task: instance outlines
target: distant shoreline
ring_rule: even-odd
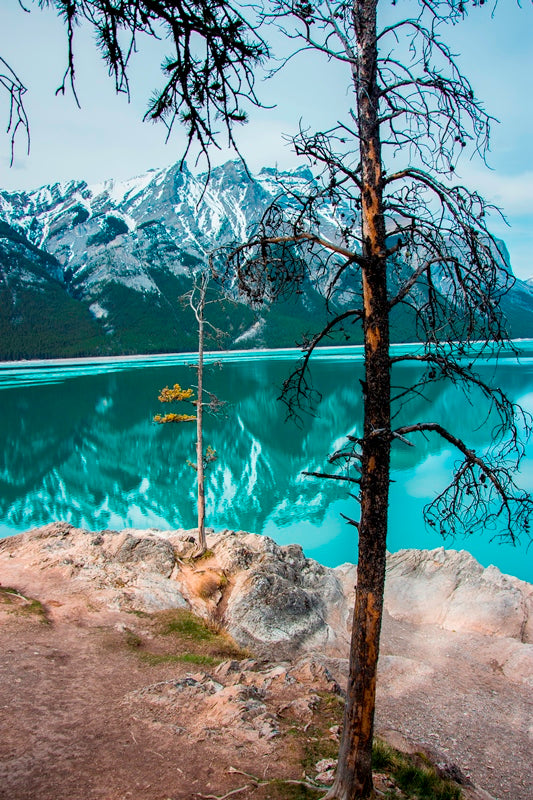
[[[54,358],[6,360],[0,361],[0,369],[55,366],[68,366],[102,364],[102,365],[119,362],[127,363],[146,362],[159,362],[164,359],[182,360],[185,365],[196,359],[197,355],[196,351],[99,356],[65,357]],[[211,361],[220,359],[225,361],[240,360],[258,360],[268,358],[276,358],[284,360],[304,352],[301,348],[296,347],[290,348],[258,348],[212,351],[205,351],[205,359]],[[359,345],[341,345],[317,347],[315,351],[320,358],[329,355],[364,356],[364,344]],[[424,345],[419,342],[409,342],[405,343],[392,343],[390,349],[394,352],[404,348],[408,351]],[[513,345],[522,346],[530,344],[533,351],[533,338],[520,338],[509,341]]]

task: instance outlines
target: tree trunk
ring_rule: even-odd
[[[361,514],[359,530],[358,573],[350,655],[350,664],[343,733],[335,782],[327,797],[331,800],[351,800],[373,796],[371,760],[374,720],[376,676],[382,615],[385,572],[390,460],[390,385],[389,330],[385,246],[386,237],[382,203],[383,191],[376,74],[377,56],[376,29],[376,0],[355,0],[353,8],[353,20],[358,46],[358,61],[354,69],[354,87],[357,95],[361,158],[363,262],[362,270],[366,379],[364,389],[364,427],[362,447]]]
[[[205,288],[203,284],[200,289],[200,299],[197,311],[198,323],[198,380],[197,419],[197,441],[196,445],[197,465],[198,523],[198,544],[199,554],[204,553],[207,547],[205,532],[205,503],[204,480],[203,439],[203,372],[204,350],[204,320]]]

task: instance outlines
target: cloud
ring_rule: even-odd
[[[476,189],[483,197],[499,206],[504,213],[522,215],[533,214],[533,171],[529,170],[518,174],[504,174],[500,171],[496,172],[487,169],[481,170],[474,167],[468,167],[461,170],[461,177],[468,186]]]

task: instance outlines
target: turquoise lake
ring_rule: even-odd
[[[183,387],[195,383],[192,355],[0,363],[0,537],[60,519],[91,529],[132,527],[195,528],[195,474],[186,459],[194,460],[195,424],[157,426],[151,418],[164,409],[156,398],[161,387],[179,382]],[[204,440],[217,451],[218,459],[207,476],[207,525],[217,528],[241,529],[269,535],[281,544],[299,542],[307,555],[329,566],[356,559],[356,530],[342,519],[340,512],[357,517],[357,505],[342,484],[302,476],[302,470],[324,470],[328,453],[342,445],[344,435],[361,431],[362,409],[359,379],[363,377],[362,351],[356,347],[322,350],[311,366],[314,386],[322,393],[314,416],[304,415],[299,425],[286,418],[286,407],[278,399],[283,382],[298,359],[298,351],[227,353],[205,372],[206,387],[226,402],[224,419],[206,418]],[[422,509],[446,485],[458,456],[445,442],[435,439],[417,441],[417,448],[394,444],[388,549],[445,547],[468,550],[484,565],[495,564],[503,571],[533,582],[533,549],[490,541],[490,534],[470,536],[459,530],[454,541],[445,541],[423,524]],[[492,424],[475,392],[466,398],[453,386],[435,384],[403,410],[400,421],[439,421],[480,452],[490,444]],[[511,398],[533,413],[533,341],[517,343],[522,356],[490,360],[478,368],[485,380],[495,381]],[[533,490],[533,447],[531,443],[517,480],[522,488]],[[419,373],[414,366],[396,367],[392,379],[399,387],[411,384]]]

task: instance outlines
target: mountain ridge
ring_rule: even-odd
[[[125,180],[108,179],[92,186],[83,181],[58,182],[29,192],[0,192],[0,283],[4,299],[0,313],[0,359],[165,352],[195,350],[196,333],[193,316],[178,300],[191,286],[193,273],[206,262],[209,253],[228,242],[242,241],[273,200],[285,192],[305,192],[315,179],[305,165],[291,172],[279,172],[268,166],[252,176],[240,161],[230,161],[206,175],[194,175],[179,163]],[[223,346],[231,349],[244,340],[251,347],[298,346],[304,335],[320,329],[327,316],[318,287],[308,281],[294,297],[253,310],[242,302],[222,303],[213,322],[227,334]],[[511,336],[533,336],[533,286],[518,280],[518,293],[505,310],[512,323]],[[392,332],[395,341],[414,339],[414,320],[396,312]],[[327,205],[321,212],[321,225],[331,234],[343,211]],[[333,343],[360,343],[361,336],[350,331],[346,340],[342,334]],[[42,322],[35,328],[35,316]]]

